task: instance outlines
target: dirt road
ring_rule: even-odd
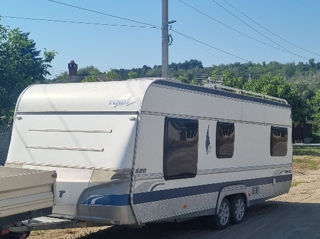
[[[214,230],[209,228],[203,218],[191,221],[179,223],[169,223],[149,225],[139,229],[119,227],[111,227],[102,229],[98,228],[91,229],[98,232],[89,233],[90,229],[60,231],[43,232],[34,233],[30,238],[34,239],[47,238],[80,238],[84,239],[91,238],[115,238],[119,239],[123,238],[156,239],[186,239],[191,238],[208,239],[212,238],[219,239],[271,239],[284,239],[288,238],[293,239],[315,239],[320,238],[320,170],[309,170],[311,171],[296,172],[293,179],[293,185],[289,194],[278,197],[267,202],[253,207],[248,210],[247,219],[241,224],[237,225],[233,225],[222,231]]]

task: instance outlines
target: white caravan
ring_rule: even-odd
[[[291,141],[292,123],[290,106],[283,100],[265,96],[249,96],[247,92],[233,92],[229,89],[225,90],[190,85],[163,79],[139,79],[135,80],[110,82],[35,85],[28,88],[22,93],[17,103],[11,142],[6,165],[10,166],[46,170],[57,172],[57,200],[53,212],[55,217],[109,224],[128,225],[142,225],[146,223],[208,215],[214,215],[216,226],[223,228],[231,222],[237,223],[243,220],[246,208],[260,201],[288,192],[292,178],[292,146]]]

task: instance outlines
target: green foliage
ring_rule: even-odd
[[[293,151],[293,155],[296,156],[311,156],[320,157],[320,148],[316,147],[301,147],[299,148],[294,148]]]
[[[309,156],[296,156],[294,157],[293,158],[293,165],[295,168],[311,170],[315,170],[319,169],[320,163],[320,159],[319,157]]]
[[[63,72],[57,76],[56,77],[53,81],[54,82],[58,83],[67,82],[69,77],[69,76],[68,72],[64,71],[66,72]]]
[[[44,50],[44,58],[43,62],[45,63],[47,68],[49,68],[52,66],[47,63],[51,63],[54,58],[58,53],[57,52],[53,50],[54,51],[47,50],[45,47]],[[46,73],[50,74],[49,72]]]
[[[304,169],[314,170],[318,169],[320,166],[320,148],[316,147],[302,147],[300,148],[294,148],[293,151],[293,164],[294,168],[299,169],[306,170]]]
[[[182,82],[183,83],[188,83],[189,81],[187,77],[182,75],[180,76],[178,76],[177,79],[178,80]]]
[[[257,79],[253,79],[251,78],[246,81],[241,77],[233,77],[230,72],[224,72],[223,77],[223,81],[224,85],[237,88],[255,92],[276,97],[284,99],[288,101],[292,108],[292,111],[294,124],[298,124],[304,121],[307,110],[305,106],[306,104],[301,96],[298,92],[297,88],[292,84],[284,80],[282,77],[270,74],[266,74],[262,75]]]
[[[79,76],[88,76],[92,73],[95,72],[99,72],[99,71],[96,67],[92,66],[89,66],[85,67],[78,69],[77,74]]]
[[[107,80],[110,81],[116,80],[118,78],[118,74],[117,73],[114,69],[110,69],[105,75]]]
[[[89,75],[85,77],[82,81],[83,82],[95,82],[99,81],[99,77],[98,79],[99,73],[100,73],[98,69],[94,68],[90,70]]]
[[[134,79],[138,77],[138,73],[133,71],[130,71],[128,74],[128,79]]]
[[[224,85],[240,89],[242,89],[244,85],[247,82],[241,77],[232,77],[230,72],[226,71],[223,74],[223,81]]]
[[[310,105],[312,113],[311,114],[314,128],[317,130],[319,130],[320,126],[320,89],[318,89],[315,93],[315,94],[308,102],[309,106]]]
[[[170,77],[177,78],[180,76],[183,76],[188,79],[185,83],[189,83],[196,82],[195,80],[198,73],[199,74],[206,73],[203,67],[202,62],[194,59],[193,59],[192,60],[183,62],[184,63],[171,63],[169,66],[169,73]],[[148,77],[161,77],[162,72],[161,67],[162,66],[156,65],[152,67],[150,67],[145,65],[141,68],[123,69],[118,69],[114,70],[117,76],[116,80],[123,80],[135,78]],[[135,73],[134,77],[131,75],[129,76],[130,71]]]
[[[40,56],[40,51],[36,49],[36,43],[31,39],[29,39],[29,33],[24,33],[18,29],[12,29],[0,25],[0,100],[0,108],[1,120],[0,124],[5,124],[9,122],[17,99],[19,95],[29,84],[40,83],[45,81],[45,76],[50,75],[48,70],[51,66],[50,63],[53,59],[56,53],[57,52],[44,50],[44,57]]]

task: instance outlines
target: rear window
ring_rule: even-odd
[[[217,158],[232,158],[233,156],[234,150],[235,130],[234,123],[218,122],[217,121],[216,134],[216,154]]]
[[[198,151],[198,120],[189,119],[173,118],[168,118],[168,116],[165,120],[164,145],[164,175],[165,179],[172,179],[187,178],[194,177],[197,173]]]
[[[271,156],[286,156],[287,154],[287,148],[288,136],[288,132],[287,128],[277,127],[271,127],[271,131],[270,150]]]

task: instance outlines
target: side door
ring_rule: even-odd
[[[194,186],[198,169],[198,152],[199,130],[199,122],[197,119],[169,117],[153,118],[152,124],[142,120],[140,125],[141,131],[140,137],[138,145],[139,149],[136,158],[137,161],[135,183],[133,198],[133,208],[139,222],[144,223],[174,218],[195,212],[199,209],[199,200],[197,192],[197,186]],[[161,127],[155,127],[154,125],[157,120]],[[150,173],[151,168],[157,168]],[[151,130],[153,134],[150,134]]]

